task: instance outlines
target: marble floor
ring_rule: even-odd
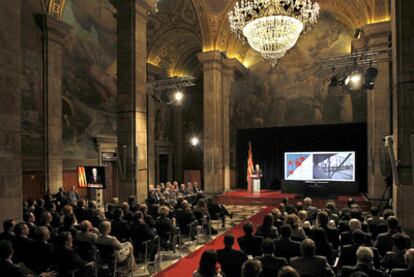
[[[155,265],[149,265],[146,269],[143,264],[138,264],[138,269],[134,272],[133,277],[142,276],[153,276],[162,271],[182,258],[192,253],[202,247],[206,242],[205,238],[197,242],[190,244],[185,243],[175,254],[171,251],[167,253],[163,253],[162,256],[161,262]],[[218,231],[218,234],[211,236],[208,241],[213,240],[228,230],[250,218],[252,216],[261,211],[265,207],[255,206],[226,205],[226,207],[230,213],[233,213],[233,218],[226,217],[226,225],[224,229],[221,225],[221,221],[212,221],[212,227]]]

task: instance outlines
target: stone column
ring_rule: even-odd
[[[22,181],[21,150],[21,67],[22,60],[21,37],[21,0],[14,1],[0,1],[0,38],[1,42],[0,53],[0,166],[0,222],[12,218],[19,220],[22,218],[22,202],[23,198]]]
[[[414,1],[402,0],[393,0],[391,13],[392,23],[393,67],[393,124],[394,146],[399,163],[398,166],[398,173],[400,186],[394,185],[393,190],[394,202],[393,200],[394,209],[402,224],[406,228],[414,229],[414,188],[411,170],[413,165],[411,157],[413,144],[410,148],[410,136],[414,134],[414,46],[413,42],[414,32],[414,21],[412,15],[414,8]]]
[[[62,70],[63,58],[62,54],[64,47],[64,39],[71,29],[71,26],[49,15],[42,15],[43,19],[44,38],[43,36],[45,52],[44,63],[45,73],[44,77],[45,121],[45,162],[45,173],[46,189],[50,189],[52,193],[57,192],[59,187],[63,185],[62,177],[63,173],[62,132]]]
[[[182,111],[182,105],[178,105],[174,107],[174,162],[174,171],[173,178],[179,182],[184,182],[183,177],[183,142],[184,144],[183,137],[183,131],[182,124],[183,120]]]
[[[229,191],[231,187],[230,176],[230,113],[230,99],[231,91],[235,76],[235,70],[233,64],[234,60],[227,59],[223,61],[224,66],[223,67],[222,104],[222,116],[223,132],[222,136],[223,142],[223,150],[222,155],[224,172],[223,181],[223,187],[224,191]]]
[[[223,87],[222,80],[223,76],[222,69],[222,53],[219,51],[202,52],[197,55],[199,60],[203,66],[204,79],[203,100],[203,123],[204,121],[203,142],[204,176],[204,188],[207,193],[219,193],[223,192],[224,174],[224,168],[223,153],[224,149],[223,140],[223,104],[222,93]]]
[[[390,105],[389,101],[390,75],[391,73],[390,62],[386,59],[389,58],[388,53],[384,53],[377,58],[385,61],[372,65],[379,70],[374,89],[366,91],[368,95],[367,100],[367,114],[368,136],[368,193],[370,198],[376,199],[380,199],[383,195],[385,187],[385,179],[387,174],[385,166],[386,162],[387,152],[384,146],[383,138],[390,134]],[[391,31],[391,26],[390,22],[381,22],[383,23],[370,24],[362,27],[365,43],[365,49],[372,51],[378,49],[383,49],[389,46]]]
[[[117,9],[117,29],[118,33],[117,46],[117,66],[118,70],[117,83],[118,88],[117,105],[117,119],[118,127],[117,131],[118,141],[118,149],[119,157],[122,167],[120,182],[120,197],[123,201],[131,195],[136,195],[138,202],[143,202],[147,196],[148,182],[147,109],[148,96],[146,90],[147,66],[147,26],[148,13],[155,5],[155,0],[115,0],[114,5]]]

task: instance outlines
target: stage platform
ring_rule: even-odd
[[[289,194],[283,193],[279,190],[261,190],[259,194],[252,194],[247,192],[247,190],[233,190],[228,192],[218,195],[216,199],[218,203],[226,205],[245,205],[274,206],[278,206],[281,202],[283,198],[288,198],[290,204],[294,204],[298,201],[304,200],[303,198],[296,194]],[[367,211],[369,208],[369,203],[365,197],[361,194],[362,195],[342,195],[332,198],[335,202],[338,208],[342,208],[347,206],[347,200],[351,197],[353,197],[363,210]],[[323,207],[326,203],[328,199],[326,198],[320,199],[316,197],[312,197],[313,201],[313,205],[319,208]]]

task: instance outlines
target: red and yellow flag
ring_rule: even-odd
[[[251,142],[249,142],[248,156],[247,163],[247,181],[250,182],[252,174],[253,174],[254,168],[253,156]]]

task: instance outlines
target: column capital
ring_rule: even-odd
[[[62,45],[65,43],[65,38],[69,33],[72,29],[73,27],[66,23],[48,14],[42,14],[38,15],[42,18],[41,23],[41,25],[42,29],[46,32],[47,36],[47,40],[51,40],[56,42]]]
[[[223,60],[223,73],[226,74],[236,74],[244,76],[248,74],[248,69],[235,58],[230,58],[232,59],[227,58]]]

